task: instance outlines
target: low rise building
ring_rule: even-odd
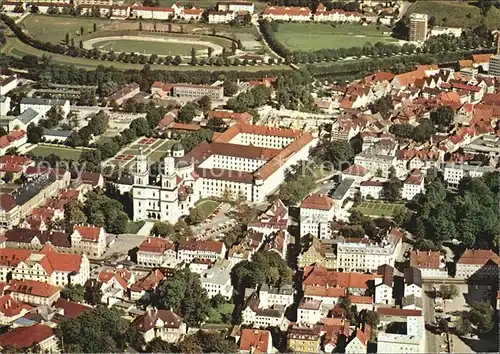
[[[348,342],[345,348],[345,353],[353,354],[366,353],[368,352],[368,342],[370,341],[371,337],[372,330],[370,325],[365,324],[363,329],[357,327],[355,334]]]
[[[491,172],[495,170],[491,167],[487,166],[475,165],[471,165],[463,163],[447,163],[444,167],[444,180],[450,185],[448,186],[457,187],[461,179],[465,177],[470,177],[472,178],[477,177],[481,177],[486,172]]]
[[[266,327],[270,327],[272,326],[280,328],[284,325],[284,321],[285,309],[283,306],[276,306],[268,308],[261,308],[257,294],[253,293],[247,300],[244,306],[242,313],[242,324],[251,325],[255,328]]]
[[[376,278],[374,284],[375,293],[374,294],[374,302],[377,304],[386,304],[393,305],[393,296],[394,284],[393,280],[394,271],[394,267],[385,264],[378,267],[377,274],[382,276],[380,278]]]
[[[345,22],[354,23],[362,21],[362,16],[360,13],[356,12],[345,11],[341,9],[335,9],[327,10],[323,4],[319,4],[316,9],[316,11],[314,14],[314,22]]]
[[[219,241],[213,241],[207,240],[205,241],[181,241],[178,246],[177,255],[177,259],[181,261],[190,262],[195,258],[204,259],[208,259],[214,261],[225,258],[226,251],[226,247],[224,243]]]
[[[229,11],[212,11],[208,13],[208,22],[211,24],[224,23],[228,23],[232,21],[236,18],[236,16],[235,12]]]
[[[414,170],[403,183],[402,198],[409,201],[413,200],[421,196],[425,192],[424,185],[424,175],[418,170]]]
[[[169,343],[177,343],[187,332],[187,328],[181,317],[169,310],[162,310],[155,309],[146,311],[143,315],[136,318],[131,325],[136,328],[143,337],[146,343],[151,341],[156,338]]]
[[[410,252],[410,266],[420,269],[423,278],[448,278],[448,273],[443,262],[441,262],[441,255],[439,251],[424,251],[414,250]]]
[[[298,22],[306,22],[311,21],[311,10],[306,7],[300,7],[278,6],[268,6],[262,13],[262,18],[268,20],[276,20]]]
[[[133,82],[135,83],[128,84],[121,88],[110,96],[108,97],[109,101],[114,101],[119,105],[120,105],[127,100],[134,97],[135,96],[140,92],[140,87],[137,83]]]
[[[175,18],[175,11],[172,7],[144,6],[133,6],[131,10],[132,17],[140,19],[168,20]]]
[[[63,118],[66,118],[70,111],[70,104],[69,100],[50,99],[34,98],[25,97],[21,100],[20,107],[20,112],[22,113],[26,110],[30,108],[39,113],[42,118],[44,118],[49,110],[53,107],[60,107],[62,112]]]
[[[4,292],[16,300],[22,302],[37,306],[40,305],[51,306],[60,296],[60,288],[46,283],[32,280],[14,280],[9,285]]]
[[[137,263],[142,266],[149,267],[159,267],[166,263],[170,263],[176,260],[177,256],[175,249],[175,245],[167,239],[156,237],[148,237],[139,247],[137,254]]]
[[[253,14],[255,10],[253,2],[241,1],[222,1],[217,3],[217,11],[222,11],[243,12],[247,12],[251,14]]]
[[[384,187],[387,180],[380,178],[373,178],[368,181],[364,181],[360,183],[360,192],[363,199],[374,199],[376,200],[384,198]]]
[[[315,264],[321,265],[328,269],[337,269],[337,259],[336,252],[333,245],[325,242],[314,237],[309,248],[298,256],[298,267],[301,268]]]
[[[89,256],[98,257],[102,256],[106,250],[107,243],[104,228],[91,226],[75,225],[73,231],[71,235],[71,240],[72,248],[78,253],[85,254]]]
[[[297,322],[302,323],[308,325],[314,325],[320,322],[322,317],[322,301],[306,297],[304,297],[300,302],[297,309]]]
[[[165,277],[159,269],[155,269],[148,274],[144,277],[138,280],[130,286],[130,296],[131,300],[136,301],[142,299],[147,300],[159,284]]]
[[[207,291],[207,296],[211,298],[219,294],[227,300],[230,300],[233,294],[233,287],[231,281],[231,275],[230,271],[232,267],[230,261],[224,261],[220,262],[216,262],[214,266],[204,271],[200,275],[200,279],[202,287]]]
[[[270,287],[266,284],[263,284],[259,291],[259,296],[260,306],[264,308],[270,308],[274,306],[280,306],[287,307],[293,304],[294,300],[294,294],[293,287],[289,284],[283,284],[280,288]]]
[[[239,346],[239,352],[252,354],[256,352],[259,353],[270,354],[275,352],[273,346],[273,342],[271,332],[267,330],[247,329],[241,330],[241,334]]]
[[[19,82],[17,76],[18,75],[11,75],[9,76],[1,76],[0,79],[0,96],[4,96],[9,92],[15,88],[16,88]]]
[[[377,336],[378,352],[385,353],[403,352],[404,353],[420,353],[425,352],[426,342],[425,325],[424,316],[407,316],[401,319],[396,311],[394,311],[395,315],[393,319],[392,326],[387,327],[383,330],[379,330]],[[404,328],[399,331],[395,328]]]
[[[164,83],[159,81],[157,81],[152,84],[151,89],[152,97],[165,98],[170,97],[193,100],[196,100],[204,96],[208,96],[213,100],[222,100],[224,93],[222,86],[200,85],[179,83],[175,84]]]
[[[0,335],[0,349],[3,351],[14,350],[24,352],[31,351],[36,344],[41,352],[48,353],[56,353],[60,352],[59,347],[59,341],[53,328],[46,324],[37,323],[30,326],[23,326],[14,328]]]
[[[32,307],[26,304],[19,302],[13,298],[9,295],[4,295],[0,297],[0,325],[9,325],[16,320],[21,317],[28,313],[32,308]]]
[[[419,298],[422,298],[422,277],[420,269],[413,267],[409,267],[404,270],[404,296],[414,295]]]
[[[294,325],[289,328],[287,332],[287,340],[288,342],[287,347],[294,352],[305,353],[316,353],[320,352],[321,338],[321,334],[319,326],[312,326],[314,327]]]
[[[500,262],[500,257],[491,250],[466,250],[462,256],[461,256],[456,265],[456,278],[477,279],[498,279],[498,266]]]

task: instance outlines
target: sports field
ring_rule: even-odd
[[[78,160],[80,156],[84,150],[83,148],[74,148],[59,146],[45,145],[39,144],[33,149],[28,151],[28,153],[38,157],[45,157],[53,154],[63,159]],[[87,150],[91,150],[90,148],[86,148]]]
[[[391,32],[391,29],[385,26],[380,26],[378,31],[375,25],[364,26],[356,24],[338,24],[334,27],[332,24],[312,23],[284,23],[279,25],[276,34],[276,39],[292,51],[313,51],[323,49],[343,48],[363,46],[365,43],[388,42],[397,43],[397,40],[383,34],[385,32]]]
[[[120,39],[115,40],[105,40],[94,43],[93,47],[103,51],[126,52],[128,53],[133,52],[143,54],[171,55],[172,56],[178,55],[189,56],[193,47],[196,51],[207,50],[208,47],[198,44],[164,42],[140,40]]]
[[[390,217],[399,209],[405,208],[405,206],[401,204],[394,204],[371,201],[364,201],[354,209],[358,210],[365,215],[374,216],[385,216]]]
[[[93,32],[93,24],[96,23],[97,31],[101,31],[108,25],[112,23],[112,21],[107,19],[94,18],[59,16],[35,15],[31,14],[22,21],[22,26],[28,31],[31,36],[44,42],[61,43],[59,42],[64,41],[67,33],[72,37],[79,35],[82,26],[85,34]]]
[[[427,14],[429,17],[434,16],[436,20],[436,25],[440,26],[469,28],[473,28],[482,23],[482,18],[479,7],[474,5],[479,1],[456,1],[434,0],[419,0],[407,10],[408,16],[412,13],[420,13]],[[500,29],[500,10],[492,6],[487,14],[487,24],[490,30]]]

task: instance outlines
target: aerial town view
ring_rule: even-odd
[[[500,334],[500,0],[220,0],[0,0],[0,353],[499,353]]]

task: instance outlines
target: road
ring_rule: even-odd
[[[422,301],[424,317],[426,325],[431,325],[435,320],[434,301],[428,294],[428,292],[433,290],[432,285],[426,283],[423,287],[423,297]],[[430,331],[426,330],[426,353],[435,353],[439,352],[438,344],[440,338],[435,334]]]

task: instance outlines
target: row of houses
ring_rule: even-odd
[[[363,21],[363,16],[357,12],[351,12],[338,9],[327,10],[325,6],[320,3],[317,7],[316,12],[313,14],[310,8],[304,7],[280,6],[268,6],[262,13],[262,19],[270,20],[300,22],[307,22],[311,21],[318,22],[346,22],[357,23]]]

